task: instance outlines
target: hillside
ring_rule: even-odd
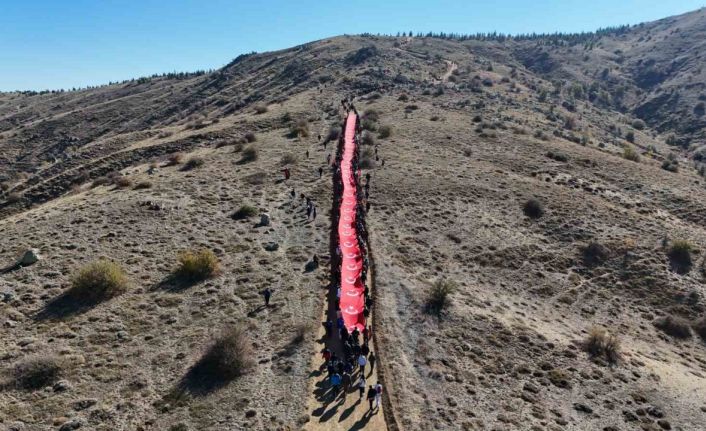
[[[14,430],[89,429],[93,430],[388,429],[628,430],[701,429],[706,421],[706,260],[705,100],[706,9],[679,16],[596,34],[507,38],[341,36],[275,52],[242,56],[213,73],[158,77],[70,92],[0,94],[0,267],[11,263],[27,249],[38,249],[40,262],[0,274],[0,369],[0,426]],[[344,116],[340,101],[350,95],[363,119],[362,166],[371,177],[369,214],[374,342],[380,365],[367,383],[381,380],[386,388],[383,410],[377,417],[363,415],[368,403],[320,404],[319,354],[329,275],[333,169],[326,165]],[[253,366],[241,376],[206,388],[189,381],[191,372],[218,335],[233,324],[246,330]],[[101,257],[123,266],[128,280],[126,292],[98,303],[65,306],[77,269]],[[184,285],[173,281],[180,250],[211,249],[221,264],[215,276]],[[31,389],[17,384],[18,365],[41,356],[62,364],[52,381]],[[438,314],[429,308],[429,291],[442,280],[456,286]],[[600,337],[599,326],[618,338],[611,350],[586,348],[590,334]],[[306,216],[303,195],[313,199],[320,211],[315,221]],[[261,290],[274,288],[272,307],[262,307]],[[263,211],[271,217],[270,227],[257,224]],[[282,168],[291,167],[292,179],[282,180]],[[322,262],[317,270],[308,266],[316,254]],[[251,215],[233,214],[251,206]]]

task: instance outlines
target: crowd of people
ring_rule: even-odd
[[[335,247],[331,254],[332,281],[331,288],[336,290],[336,307],[335,323],[332,315],[324,324],[330,345],[337,341],[340,349],[338,354],[327,348],[321,351],[323,362],[322,367],[327,373],[327,380],[334,398],[341,396],[344,400],[349,392],[358,391],[360,399],[367,398],[371,412],[379,408],[384,387],[379,383],[367,385],[365,370],[369,369],[368,378],[372,375],[377,358],[371,348],[372,328],[367,322],[374,302],[367,281],[369,267],[368,248],[368,234],[365,218],[369,206],[368,201],[371,175],[366,173],[364,189],[360,187],[359,146],[361,129],[360,120],[351,102],[344,100],[342,106],[347,115],[352,110],[356,115],[353,158],[351,164],[352,178],[346,179],[342,178],[341,167],[345,143],[345,134],[348,118],[346,114],[342,127],[335,162],[332,167],[334,174],[334,195],[336,200],[333,213],[333,225],[338,226],[340,214],[340,207],[343,201],[344,180],[350,180],[356,191],[356,217],[355,228],[362,264],[359,280],[363,287],[364,306],[363,313],[363,329],[359,330],[357,326],[350,330],[345,323],[340,309],[342,253],[337,236],[332,243]]]

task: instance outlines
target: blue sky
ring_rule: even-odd
[[[404,0],[349,1],[269,0],[133,0],[0,0],[0,90],[67,88],[99,84],[163,72],[218,68],[243,52],[275,50],[334,35],[360,33],[396,33],[400,31],[438,31],[468,33],[496,31],[505,33],[590,31],[600,27],[648,21],[693,10],[703,6],[706,0],[659,1],[655,0]]]

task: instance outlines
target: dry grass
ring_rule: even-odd
[[[151,182],[147,181],[140,181],[134,186],[134,190],[139,190],[148,189],[152,188],[153,184]]]
[[[198,281],[206,279],[216,275],[219,270],[219,264],[218,259],[212,251],[207,249],[200,249],[196,250],[188,250],[180,252],[178,256],[179,265],[175,273],[176,276],[187,281]]]
[[[280,161],[280,165],[284,166],[289,165],[293,165],[297,163],[297,159],[294,155],[290,153],[285,153],[282,157]]]
[[[84,266],[73,276],[71,286],[67,294],[76,300],[82,302],[93,303],[106,300],[122,294],[127,290],[128,280],[126,273],[121,266],[114,262],[102,259],[100,259]]]
[[[623,153],[622,155],[624,159],[635,162],[639,162],[640,160],[640,156],[636,150],[633,147],[627,146],[623,148]]]
[[[11,372],[12,381],[14,386],[19,389],[30,390],[37,390],[53,384],[60,378],[62,371],[61,361],[57,357],[49,355],[50,356],[34,356],[22,359],[14,365]]]
[[[262,104],[256,104],[254,108],[256,114],[264,114],[264,113],[268,112],[268,108],[266,105]]]
[[[620,360],[621,354],[621,345],[619,339],[614,335],[602,328],[594,327],[590,329],[589,334],[585,341],[583,346],[585,351],[592,357],[596,358],[601,357],[611,363],[615,364]]]
[[[692,327],[693,329],[700,338],[705,342],[706,342],[706,316],[703,317],[693,322]]]
[[[113,180],[113,184],[118,188],[127,188],[132,186],[132,181],[130,178],[122,176],[118,176],[120,177],[115,177]]]
[[[301,120],[296,123],[291,125],[290,124],[289,138],[296,138],[309,137],[310,131],[309,133],[308,122],[305,120]]]
[[[389,138],[392,134],[392,130],[391,126],[387,125],[383,125],[378,128],[378,136],[380,139],[384,139]]]
[[[255,133],[251,132],[247,132],[244,136],[244,138],[247,143],[251,143],[256,141],[257,139]]]

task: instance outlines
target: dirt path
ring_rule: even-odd
[[[377,408],[371,411],[366,397],[367,393],[367,386],[361,399],[356,385],[360,380],[360,374],[357,370],[352,376],[353,387],[346,391],[341,391],[336,397],[330,390],[326,371],[323,367],[324,362],[320,353],[324,346],[328,348],[339,357],[343,357],[343,350],[339,338],[335,335],[328,337],[322,324],[318,327],[316,347],[312,355],[308,376],[309,397],[307,403],[307,413],[310,419],[302,428],[306,430],[387,430],[382,404]],[[320,322],[329,319],[336,321],[336,305],[338,301],[334,289],[328,288],[326,305],[322,311]],[[373,370],[366,366],[365,382],[368,387],[379,382],[377,373],[379,362]],[[377,347],[374,338],[370,348],[374,351]],[[374,316],[370,315],[367,321],[372,322]],[[370,276],[368,276],[368,286],[370,286]]]
[[[458,65],[456,63],[449,60],[445,60],[448,66],[448,68],[446,72],[442,75],[441,80],[443,82],[447,82],[449,78],[453,73],[454,71],[458,69]]]

